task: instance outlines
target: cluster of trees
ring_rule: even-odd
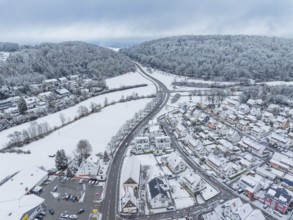
[[[225,35],[227,36],[212,35],[208,36],[184,36],[164,38],[147,42],[128,48],[119,51],[146,65],[174,74],[198,78],[221,81],[238,81],[241,79],[254,79],[260,81],[264,81],[283,80],[287,81],[293,79],[293,40],[287,39],[268,37],[235,35],[237,36]]]
[[[37,83],[48,78],[54,78],[76,74],[95,79],[101,79],[120,75],[135,70],[135,66],[128,57],[120,53],[115,52],[109,49],[81,42],[66,42],[62,43],[44,43],[34,46],[23,46],[21,47],[16,44],[0,43],[0,51],[7,51],[11,52],[7,60],[0,67],[0,86],[6,84],[11,86],[18,85],[26,85],[30,83]]]
[[[153,100],[146,104],[145,108],[140,110],[140,111],[135,113],[133,118],[129,120],[126,121],[120,128],[116,134],[116,135],[113,136],[108,144],[108,148],[110,152],[110,153],[113,157],[113,155],[116,149],[127,133],[132,129],[134,125],[140,121],[145,115],[152,111],[152,109],[156,106],[159,101],[161,97],[161,94],[158,94]]]
[[[24,146],[22,145],[27,144],[33,141],[43,137],[49,134],[52,130],[52,129],[48,123],[46,122],[41,123],[37,123],[36,121],[32,122],[31,122],[29,127],[26,129],[21,130],[23,131],[15,131],[12,133],[8,135],[9,141],[6,145],[6,148],[17,147]]]
[[[262,99],[264,102],[264,104],[278,104],[293,107],[293,87],[291,86],[279,85],[273,86],[263,85],[261,86],[254,86],[248,87],[244,89],[240,96],[240,101],[245,103],[248,99],[252,98],[253,99]]]

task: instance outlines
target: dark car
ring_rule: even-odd
[[[54,210],[53,209],[49,209],[49,212],[52,216],[54,214]]]
[[[78,214],[80,214],[84,212],[85,210],[84,209],[80,209],[77,213]]]

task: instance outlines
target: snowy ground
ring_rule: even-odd
[[[61,126],[60,114],[63,113],[67,121],[73,121],[74,117],[78,115],[77,111],[79,106],[83,105],[89,108],[91,102],[95,102],[95,103],[103,105],[106,96],[109,104],[113,101],[119,101],[123,95],[125,97],[137,93],[139,96],[144,95],[156,94],[156,90],[154,84],[147,80],[143,76],[136,72],[137,73],[130,73],[108,79],[106,81],[109,88],[117,88],[121,86],[133,85],[145,83],[149,86],[115,92],[94,97],[86,100],[74,106],[44,117],[35,120],[39,123],[48,122],[51,127],[57,126]],[[15,131],[22,131],[30,126],[30,122],[4,130],[0,134],[0,148],[6,147],[4,146],[9,140],[7,136]]]
[[[76,147],[77,142],[81,139],[88,139],[93,148],[93,152],[96,153],[104,151],[108,142],[109,142],[112,136],[115,135],[123,123],[127,120],[132,118],[134,114],[145,106],[151,99],[142,99],[125,103],[121,103],[105,108],[101,112],[93,114],[69,125],[64,127],[44,138],[28,145],[22,148],[24,150],[30,150],[32,154],[19,154],[11,153],[0,154],[0,159],[1,163],[6,165],[0,167],[0,180],[20,169],[33,166],[43,166],[48,169],[54,167],[54,159],[47,156],[55,154],[58,149],[64,149],[66,153],[71,156]]]

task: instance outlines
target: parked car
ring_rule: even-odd
[[[84,212],[85,210],[84,209],[80,209],[77,213],[78,214],[80,214]]]
[[[49,209],[49,212],[52,216],[54,214],[54,210],[53,209]]]
[[[78,215],[69,215],[69,219],[74,219],[74,220],[78,219]]]

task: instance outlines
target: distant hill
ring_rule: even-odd
[[[217,35],[209,35],[207,36],[180,36],[164,38],[147,42],[128,48],[120,50],[123,53],[135,60],[147,65],[161,70],[179,75],[189,76],[197,78],[230,81],[249,78],[259,81],[285,80],[286,81],[293,80],[293,40],[280,38],[256,36],[232,35],[221,36]]]
[[[0,63],[0,85],[7,84],[12,85],[20,85],[33,82],[39,82],[44,79],[53,78],[77,74],[85,77],[94,78],[107,78],[126,73],[135,70],[135,67],[133,63],[128,57],[123,54],[115,52],[109,49],[82,42],[66,42],[62,43],[45,43],[35,46],[19,46],[18,44],[8,43],[0,43],[0,52],[11,52],[5,63]]]

